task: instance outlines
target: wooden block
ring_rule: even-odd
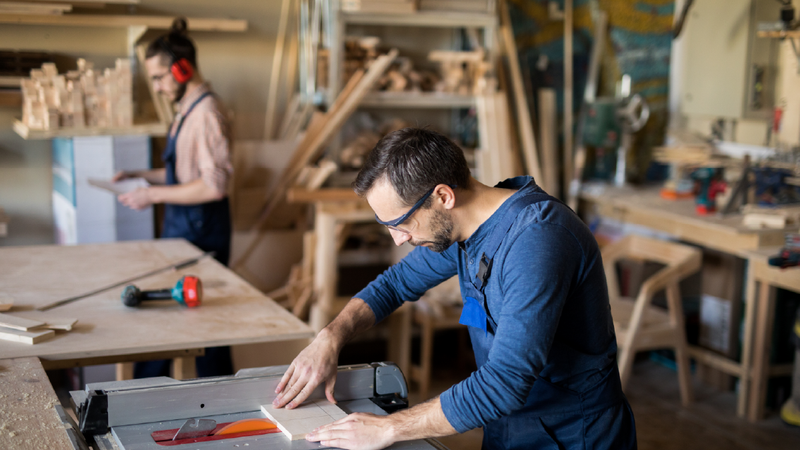
[[[279,409],[269,405],[262,405],[261,410],[270,420],[274,421],[280,430],[291,440],[295,440],[304,439],[306,435],[316,428],[333,422],[342,419],[348,415],[337,406],[326,400],[316,400],[318,401],[307,402],[297,408],[290,410],[283,408]]]
[[[18,342],[32,345],[50,338],[55,335],[55,331],[51,330],[34,331],[34,332],[21,331],[7,328],[0,327],[0,339],[14,342]]]
[[[28,331],[34,328],[40,327],[45,325],[45,322],[18,317],[4,314],[0,314],[0,327],[4,327],[24,331]]]
[[[55,318],[51,319],[47,319],[44,327],[51,330],[56,330],[71,331],[78,319],[68,318]]]
[[[13,306],[14,302],[13,298],[7,297],[0,297],[0,312],[2,312],[10,310]]]

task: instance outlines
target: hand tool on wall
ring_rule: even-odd
[[[205,252],[202,255],[173,264],[111,284],[98,289],[51,303],[38,308],[37,311],[44,311],[80,300],[87,297],[92,296],[101,292],[121,286],[159,273],[171,270],[180,270],[193,265],[206,257],[214,255],[214,252]]]
[[[202,298],[202,284],[200,279],[194,276],[186,275],[179,280],[174,287],[165,289],[144,291],[133,285],[129,285],[124,288],[121,294],[122,301],[126,306],[133,307],[137,307],[142,301],[173,299],[182,305],[192,308],[200,305]]]

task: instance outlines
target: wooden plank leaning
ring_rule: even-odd
[[[329,140],[344,124],[373,86],[388,68],[399,52],[393,48],[388,54],[378,57],[370,66],[366,73],[354,74],[355,80],[351,79],[341,92],[326,114],[316,121],[312,120],[303,139],[295,151],[290,162],[282,173],[280,181],[269,194],[268,201],[251,230],[257,230],[261,228],[278,205],[285,200],[286,193],[301,170],[320,154]],[[261,239],[259,235],[238,260],[231,267],[236,268],[249,257],[251,253]]]
[[[501,1],[500,4],[502,24],[500,28],[505,49],[508,59],[518,123],[518,127],[521,139],[527,173],[533,176],[537,183],[541,186],[545,184],[547,180],[543,179],[538,156],[530,111],[525,91],[510,19],[506,1]]]

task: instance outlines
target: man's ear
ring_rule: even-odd
[[[453,189],[449,186],[445,184],[440,184],[436,186],[434,193],[436,200],[442,204],[446,210],[453,209],[455,206],[455,194]]]

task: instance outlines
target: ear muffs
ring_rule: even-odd
[[[183,84],[187,83],[193,76],[193,68],[190,62],[186,58],[182,58],[173,62],[170,68],[170,70],[174,78],[178,83]]]

